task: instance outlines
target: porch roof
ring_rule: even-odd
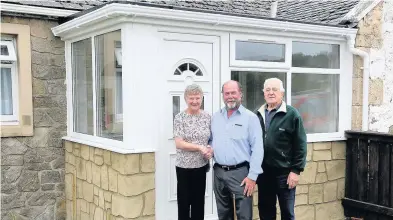
[[[181,1],[177,0],[157,1],[134,0],[128,1],[101,0],[85,1],[56,0],[38,1],[25,1],[3,0],[4,3],[9,3],[51,8],[66,9],[81,11],[68,17],[64,21],[68,21],[97,9],[104,5],[114,3],[135,4],[153,7],[159,7],[170,8],[180,10],[191,10],[200,12],[233,15],[244,17],[248,17],[279,20],[285,20],[294,22],[309,23],[324,25],[340,26],[342,20],[347,13],[359,3],[359,0],[332,0],[328,1],[322,0],[278,0],[277,14],[276,18],[269,18],[270,11],[270,7],[272,0],[255,0],[251,1],[243,0],[211,0],[207,1],[195,0],[191,0]]]

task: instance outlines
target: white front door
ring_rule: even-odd
[[[176,150],[173,135],[173,119],[175,115],[187,107],[185,102],[183,93],[186,86],[192,83],[196,83],[202,87],[204,94],[204,98],[202,108],[211,114],[219,108],[219,91],[213,92],[213,88],[218,88],[213,86],[213,82],[218,83],[219,79],[219,37],[187,34],[161,32],[161,41],[159,49],[162,70],[161,73],[166,75],[166,83],[165,104],[162,108],[161,116],[163,124],[160,146],[156,153],[156,220],[177,220],[177,183],[175,165]],[[205,194],[205,219],[216,219],[216,208],[212,185],[212,170],[207,174],[207,188]]]

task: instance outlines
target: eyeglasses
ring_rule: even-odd
[[[275,87],[271,88],[264,88],[264,90],[262,91],[266,92],[270,92],[271,91],[276,92],[280,91],[280,89]]]

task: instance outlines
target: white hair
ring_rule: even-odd
[[[188,85],[185,90],[184,95],[186,97],[190,95],[199,95],[203,96],[203,91],[201,87],[199,85],[195,84],[190,84],[192,85]]]
[[[264,89],[268,83],[276,81],[276,82],[278,81],[280,85],[280,90],[281,92],[285,92],[285,90],[283,86],[283,82],[278,78],[269,78],[265,80],[264,85]]]

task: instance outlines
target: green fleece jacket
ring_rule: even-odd
[[[264,144],[264,158],[262,166],[263,169],[271,169],[283,172],[293,172],[299,174],[303,171],[306,163],[307,149],[307,139],[302,119],[298,111],[293,107],[287,104],[283,101],[280,107],[271,120],[270,125],[268,130],[266,130],[265,123],[265,110],[267,106],[265,103],[256,113],[260,121],[263,132]]]

